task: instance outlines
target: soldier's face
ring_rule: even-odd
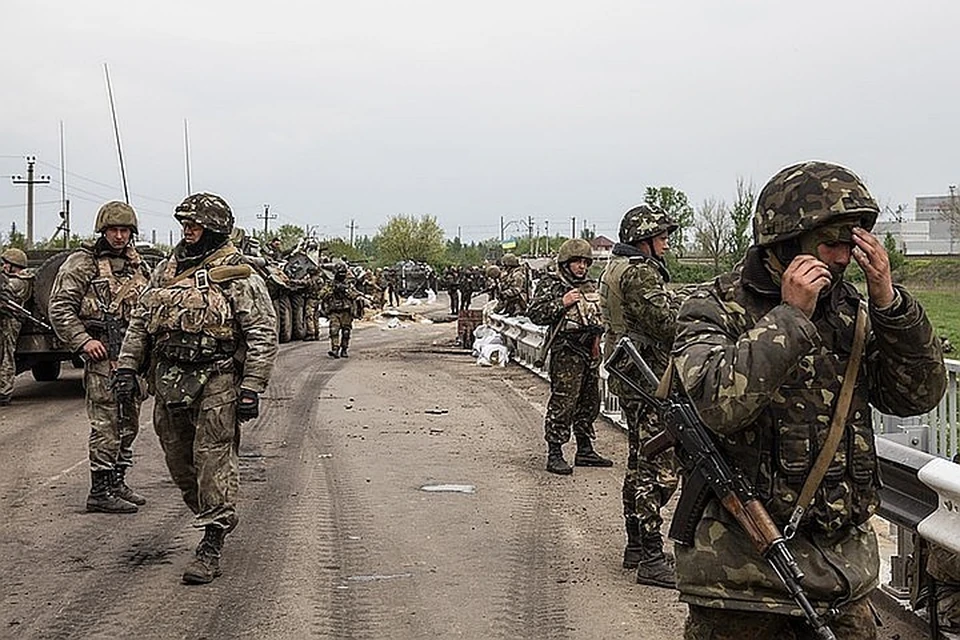
[[[670,249],[669,234],[667,233],[663,233],[652,238],[651,243],[653,248],[654,256],[661,259]]]
[[[182,222],[183,237],[186,244],[194,244],[200,241],[203,234],[203,227],[195,223],[188,221]]]
[[[582,258],[577,258],[567,263],[572,274],[577,278],[581,278],[585,276],[592,261]]]
[[[111,248],[115,250],[120,250],[128,245],[132,234],[132,229],[124,226],[109,226],[104,231],[104,237]]]

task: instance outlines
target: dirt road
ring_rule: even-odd
[[[146,410],[130,481],[150,502],[135,515],[86,514],[82,509],[88,486],[86,451],[87,428],[78,371],[67,372],[61,381],[40,384],[20,377],[13,405],[0,412],[0,445],[7,463],[0,467],[0,638],[392,638],[678,639],[685,610],[673,592],[636,585],[619,565],[623,542],[619,495],[626,441],[617,428],[598,421],[598,450],[618,461],[612,469],[577,469],[572,477],[553,476],[543,470],[542,413],[548,390],[545,382],[518,367],[484,368],[454,345],[455,323],[411,323],[395,328],[368,322],[355,331],[351,359],[329,360],[325,341],[283,344],[276,373],[263,400],[261,417],[243,426],[240,526],[226,541],[222,577],[207,586],[182,586],[179,576],[200,536],[169,478]],[[419,312],[440,312],[446,305],[443,299]]]

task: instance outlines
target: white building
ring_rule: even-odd
[[[957,254],[960,250],[960,225],[955,222],[951,233],[951,223],[944,214],[951,210],[951,199],[958,199],[960,195],[940,195],[936,196],[916,196],[915,220],[892,220],[878,221],[873,231],[879,238],[884,238],[888,232],[897,240],[898,247],[907,255],[938,255]]]

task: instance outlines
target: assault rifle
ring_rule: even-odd
[[[684,471],[684,488],[670,527],[670,537],[682,545],[693,545],[696,526],[710,498],[715,496],[746,532],[758,553],[769,563],[803,613],[819,640],[836,640],[836,636],[810,603],[800,583],[804,577],[782,534],[758,498],[756,491],[738,469],[730,465],[718,450],[711,434],[689,399],[675,392],[662,400],[650,390],[658,388],[659,380],[628,337],[622,337],[605,365],[607,371],[636,392],[661,415],[664,430],[649,440],[643,447],[643,455],[650,458],[672,447]],[[631,365],[641,375],[646,386],[623,371],[620,367],[629,369]]]
[[[32,313],[17,302],[6,292],[0,291],[0,310],[16,318],[22,322],[28,321],[33,323],[46,331],[53,331],[53,328],[45,321]]]

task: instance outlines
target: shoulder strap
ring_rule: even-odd
[[[862,300],[858,307],[852,351],[845,372],[844,378],[827,437],[814,465],[804,483],[797,503],[788,523],[784,529],[784,535],[789,540],[796,532],[802,517],[812,500],[833,459],[843,435],[856,381],[859,371],[866,334],[866,325],[867,317],[866,306]]]
[[[228,243],[207,257],[200,263],[192,267],[187,269],[162,286],[168,287],[180,282],[192,276],[198,271],[206,267],[210,264],[231,254],[236,251],[233,245]]]

